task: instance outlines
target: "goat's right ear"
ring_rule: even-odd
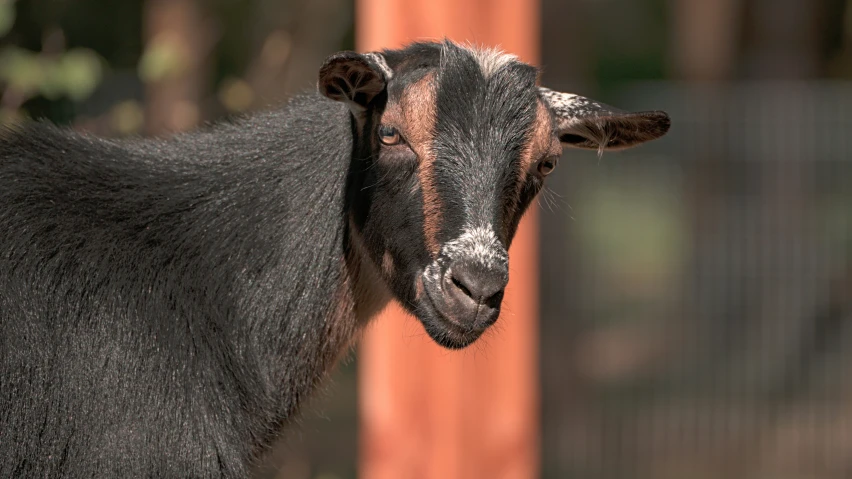
[[[392,71],[388,66],[382,54],[376,53],[361,54],[353,52],[341,52],[328,57],[320,69],[318,87],[321,94],[333,100],[345,102],[354,113],[361,113],[367,110],[372,102],[386,87],[388,82],[392,76]]]

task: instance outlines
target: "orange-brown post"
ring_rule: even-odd
[[[365,479],[420,479],[533,478],[539,475],[539,438],[538,329],[537,216],[534,206],[524,220],[510,250],[510,281],[506,291],[503,313],[492,332],[465,351],[451,352],[434,345],[417,322],[394,304],[369,329],[361,345],[359,384],[361,423],[360,478]],[[499,47],[535,65],[539,58],[539,0],[356,0],[357,47],[361,52],[400,46],[413,40],[446,38]]]

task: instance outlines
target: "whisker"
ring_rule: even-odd
[[[392,171],[388,171],[374,183],[374,184],[362,187],[361,191],[366,191],[367,189],[374,188],[378,186],[385,186],[385,184],[381,183],[384,181],[391,175]]]

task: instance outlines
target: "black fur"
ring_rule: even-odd
[[[357,329],[352,311],[337,318],[332,313],[347,272],[342,261],[346,252],[345,192],[353,141],[346,107],[314,95],[293,100],[285,112],[271,113],[166,141],[110,142],[35,123],[3,134],[0,143],[0,451],[0,477],[244,477],[249,462],[293,414]]]
[[[442,69],[438,81],[438,118],[435,149],[438,156],[436,171],[440,197],[449,202],[466,206],[452,209],[446,212],[440,238],[442,242],[451,240],[460,234],[465,225],[494,225],[501,242],[507,249],[511,241],[508,229],[499,227],[515,219],[506,217],[506,211],[517,211],[518,220],[530,201],[519,205],[507,204],[520,199],[506,193],[514,190],[521,175],[519,162],[528,132],[533,129],[537,104],[536,84],[537,69],[514,61],[487,79],[483,75],[476,61],[467,49],[449,46],[445,49]],[[534,189],[542,185],[531,175],[528,180]]]

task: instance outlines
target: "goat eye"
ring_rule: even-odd
[[[554,158],[547,158],[541,161],[540,161],[537,168],[539,172],[542,176],[546,176],[552,172],[555,168],[556,164]]]
[[[380,125],[378,129],[378,133],[381,143],[388,145],[394,145],[399,144],[401,140],[400,134],[397,129],[384,125]]]

